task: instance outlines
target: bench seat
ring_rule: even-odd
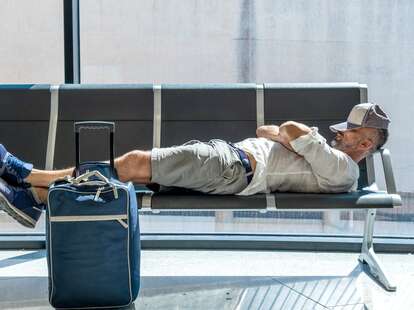
[[[400,195],[394,194],[379,191],[361,190],[349,193],[329,194],[297,193],[288,193],[280,192],[265,194],[258,194],[250,196],[220,195],[211,195],[190,191],[172,190],[170,191],[156,193],[145,191],[137,191],[137,196],[140,202],[139,206],[143,209],[160,210],[193,210],[197,209],[204,210],[274,210],[297,209],[344,209],[393,208],[402,204]]]

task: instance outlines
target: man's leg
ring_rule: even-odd
[[[125,182],[131,181],[135,183],[146,184],[150,183],[151,179],[151,151],[144,151],[134,150],[123,155],[115,159],[115,165],[120,181]],[[68,175],[72,175],[74,169],[73,167],[67,169],[50,171],[44,170],[33,169],[24,182],[30,183],[34,187],[48,187],[50,183],[54,182],[57,179]]]
[[[56,179],[61,178],[68,175],[70,176],[73,172],[73,168],[66,168],[68,169],[58,170],[44,170],[32,169],[32,170],[28,177],[24,180],[26,183],[30,183],[33,187],[41,187],[46,188],[48,187],[50,183],[54,182]]]
[[[24,226],[34,228],[44,207],[47,197],[47,189],[49,185],[57,179],[68,175],[72,175],[74,168],[51,171],[33,169],[33,165],[22,161],[10,153],[0,144],[0,209],[2,209]],[[151,151],[131,151],[116,159],[115,164],[120,180],[124,182],[130,181],[145,184],[150,183],[151,179]]]
[[[119,178],[121,182],[126,182],[130,181],[134,183],[147,184],[151,182],[152,173],[151,172],[151,151],[146,151],[134,150],[123,155],[115,159],[115,167],[118,173]]]
[[[37,197],[36,198],[42,203],[46,204],[47,202],[48,190],[47,188],[39,187],[32,187],[32,190],[35,191]]]

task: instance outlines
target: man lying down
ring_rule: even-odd
[[[218,139],[207,142],[191,141],[183,145],[165,148],[155,148],[150,151],[133,150],[115,159],[115,167],[122,182],[130,181],[141,184],[156,183],[165,186],[181,187],[211,194],[226,194],[249,195],[271,191],[284,191],[325,193],[348,192],[356,189],[359,175],[358,162],[381,147],[387,141],[389,119],[379,106],[371,103],[363,103],[353,107],[346,121],[329,127],[336,135],[330,147],[315,127],[309,127],[301,123],[289,121],[278,126],[274,125],[262,126],[257,129],[257,138],[249,138],[233,145]],[[45,206],[48,185],[57,179],[72,174],[74,168],[50,171],[34,169],[32,164],[24,162],[11,154],[0,143],[0,205],[3,210],[24,226],[34,228]]]

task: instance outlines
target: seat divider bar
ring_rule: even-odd
[[[390,153],[388,149],[380,149],[379,151],[381,155],[382,162],[384,173],[385,180],[387,191],[387,193],[392,194],[396,194],[397,190],[394,176],[391,161],[391,157]]]
[[[368,102],[368,88],[366,84],[361,84],[359,85],[360,91],[360,103],[364,103]]]
[[[153,147],[158,149],[161,145],[161,111],[162,99],[161,94],[162,90],[161,89],[161,85],[153,85],[154,101],[154,107],[153,128]]]
[[[50,114],[49,125],[48,136],[46,156],[45,169],[48,170],[53,170],[54,158],[55,148],[56,136],[58,116],[59,104],[59,89],[60,85],[51,85],[50,90],[51,94],[50,105]]]
[[[256,87],[256,113],[257,127],[263,126],[264,124],[264,84],[257,84]]]
[[[271,211],[275,211],[277,210],[276,203],[276,198],[274,193],[267,193],[266,196],[266,210]]]
[[[146,193],[142,196],[141,207],[141,211],[151,211],[152,209],[152,193]]]

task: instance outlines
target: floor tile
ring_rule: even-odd
[[[330,307],[361,303],[362,299],[357,287],[355,277],[328,277],[278,277],[274,279],[279,281],[298,293],[325,306]]]
[[[363,304],[357,304],[353,305],[340,306],[334,307],[329,307],[329,310],[367,310],[366,306]]]
[[[285,286],[280,284],[281,285],[274,285],[259,287],[248,288],[244,290],[237,308],[235,309],[239,310],[266,309],[284,310],[299,309],[310,309],[321,310],[326,308],[316,302],[309,299]]]
[[[22,309],[28,307],[31,309],[51,309],[47,298],[48,294],[47,277],[20,277],[0,277],[0,309],[4,310],[9,309]]]

